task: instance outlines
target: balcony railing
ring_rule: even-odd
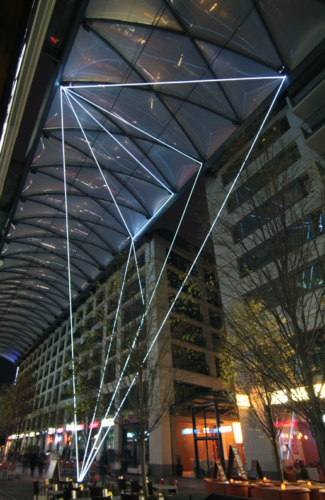
[[[323,154],[316,158],[315,161],[319,172],[321,176],[325,176],[325,153],[323,153]]]
[[[305,137],[307,139],[325,124],[325,105],[324,105],[320,108],[304,122],[301,126],[302,129]]]
[[[300,102],[313,90],[325,79],[325,69],[323,69],[320,73],[309,82],[302,90],[298,91],[298,93],[292,97],[291,96],[291,100],[294,106],[295,106]]]

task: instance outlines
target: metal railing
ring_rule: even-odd
[[[321,154],[323,155],[318,156],[315,160],[316,165],[321,176],[325,176],[325,153]]]
[[[321,72],[312,79],[303,89],[298,91],[297,94],[292,96],[291,100],[294,106],[295,106],[300,102],[313,90],[325,79],[325,67]]]
[[[325,105],[324,105],[320,108],[304,122],[301,126],[302,129],[305,137],[307,139],[320,128],[325,124]]]

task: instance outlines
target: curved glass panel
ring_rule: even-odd
[[[225,45],[235,32],[252,9],[252,3],[245,0],[218,0],[218,3],[213,0],[207,0],[203,2],[199,0],[180,0],[173,3],[173,7],[190,33],[193,35],[217,41],[222,44]]]
[[[214,114],[206,110],[200,109],[200,110],[194,105],[186,103],[180,109],[176,115],[183,127],[197,144],[203,157],[207,159],[216,151],[237,128],[233,123],[220,117],[216,118]]]
[[[106,23],[93,22],[92,27],[122,55],[126,58],[129,63],[133,65],[137,60],[145,44],[152,33],[152,28],[141,26],[132,26],[114,23]]]
[[[111,19],[141,23],[150,24],[156,23],[159,19],[164,9],[164,3],[160,0],[113,0],[109,2],[105,0],[90,0],[86,13],[86,17],[92,18],[90,17],[105,19]]]
[[[137,67],[147,81],[186,81],[200,78],[205,72],[207,68],[205,63],[200,53],[188,37],[178,34],[169,33],[167,38],[163,31],[158,30],[153,32],[137,61]]]
[[[265,29],[263,22],[256,9],[252,9],[250,13],[230,40],[227,45],[227,48],[231,48],[242,53],[266,63],[276,68],[279,68],[281,64],[281,60],[268,33]]]
[[[63,80],[68,81],[72,80],[77,81],[103,82],[107,83],[112,82],[122,82],[127,76],[131,70],[130,66],[119,57],[114,50],[110,49],[107,44],[92,32],[88,32],[81,27],[79,31],[63,73]]]
[[[303,0],[296,0],[293,8],[288,4],[288,11],[280,0],[260,0],[261,13],[269,29],[271,30],[273,38],[278,47],[286,65],[292,70],[324,39],[324,28],[325,18],[324,5],[320,2],[316,0],[310,0],[306,2]]]
[[[183,155],[176,153],[172,150],[163,146],[158,145],[154,145],[150,151],[150,158],[161,168],[163,168],[165,173],[173,187],[174,191],[177,192],[182,185],[195,173],[200,168],[198,163]]]

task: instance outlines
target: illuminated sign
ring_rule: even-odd
[[[84,430],[84,424],[77,424],[75,428],[75,426],[72,422],[71,424],[67,424],[66,426],[66,430],[69,432],[70,431],[75,431],[75,430],[77,431]]]
[[[55,428],[48,428],[48,431],[47,431],[49,435],[55,434]]]
[[[90,422],[88,426],[89,429],[95,429],[99,427],[99,422],[97,421],[93,421],[95,422]]]
[[[188,435],[193,434],[193,429],[191,428],[186,428],[182,430],[182,435]]]
[[[58,434],[63,433],[64,429],[63,427],[60,427],[56,429],[56,433]]]
[[[113,418],[109,418],[107,419],[103,419],[101,422],[102,427],[110,427],[114,425],[114,420]]]

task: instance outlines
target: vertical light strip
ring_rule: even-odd
[[[69,303],[69,317],[70,325],[71,347],[72,371],[73,406],[74,414],[74,432],[76,452],[76,460],[77,478],[79,481],[79,470],[78,447],[77,424],[77,414],[75,384],[75,376],[74,353],[73,316],[72,307],[71,277],[70,258],[69,228],[68,211],[68,200],[66,176],[65,148],[64,129],[63,100],[63,95],[62,88],[60,88],[61,121],[62,147],[64,187],[65,211],[66,232],[67,250],[68,281]]]
[[[75,111],[67,94],[67,92],[65,92],[66,97],[72,109],[86,142],[87,142],[89,149],[98,168],[102,176],[104,182],[109,192],[116,207],[121,218],[130,237],[132,240],[132,235],[121,212],[119,207],[108,184],[100,166],[89,142],[83,128]]]
[[[73,96],[77,94],[72,95],[69,93],[70,97],[93,119],[118,145],[124,150],[139,164],[162,186],[162,188],[166,190],[172,195],[174,194],[171,190],[170,188],[169,188],[162,182],[137,158],[110,132],[85,108],[82,105],[82,104]],[[127,175],[129,174],[125,174],[123,175]]]
[[[15,387],[16,384],[19,371],[19,366],[17,366],[16,371],[14,382],[13,386],[14,385]]]
[[[105,374],[107,365],[108,364],[109,356],[117,322],[120,308],[122,301],[123,294],[125,282],[126,280],[129,263],[132,251],[132,245],[130,245],[124,276],[122,283],[119,297],[118,304],[115,316],[112,330],[108,349],[105,361],[102,375],[101,379],[98,393],[95,407],[93,416],[92,423],[94,422],[98,406],[98,403],[104,381]],[[90,440],[90,433],[88,437],[86,448],[84,454],[86,456]],[[81,471],[83,473],[84,465],[84,461],[83,463]],[[102,428],[102,423],[100,429],[98,432],[99,434]]]

